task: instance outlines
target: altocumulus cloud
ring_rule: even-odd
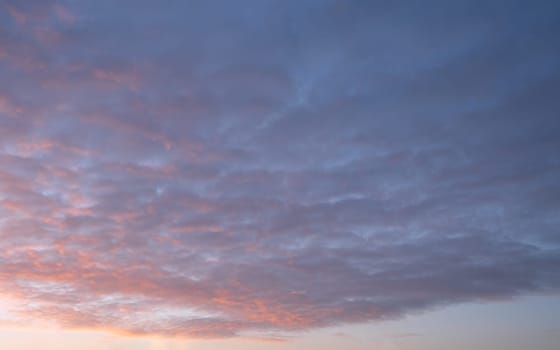
[[[391,318],[452,303],[501,299],[529,293],[557,293],[560,286],[560,130],[558,94],[560,90],[560,9],[554,1],[407,1],[395,3],[376,1],[79,1],[6,1],[0,2],[0,295],[13,301],[7,322],[24,323],[31,319],[56,322],[68,328],[100,328],[124,333],[216,338],[245,335],[280,334],[319,327]]]

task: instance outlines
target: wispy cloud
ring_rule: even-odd
[[[123,333],[212,338],[239,336],[281,342],[290,331],[392,318],[446,304],[504,298],[535,292],[557,292],[560,285],[560,186],[558,98],[560,75],[558,4],[490,1],[434,2],[403,6],[354,1],[344,2],[225,1],[221,3],[136,1],[121,2],[7,1],[0,8],[0,296],[19,300],[3,322],[54,321],[68,328],[96,328]]]

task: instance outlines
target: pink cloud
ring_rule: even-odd
[[[157,335],[207,338],[242,337],[276,341],[295,331],[393,318],[439,306],[475,300],[490,300],[558,290],[558,161],[557,66],[553,21],[494,29],[500,36],[475,35],[463,21],[453,21],[455,39],[447,38],[445,29],[428,48],[420,47],[428,35],[424,24],[408,18],[390,24],[403,29],[396,38],[370,26],[379,22],[368,4],[348,5],[341,17],[317,2],[306,11],[284,4],[272,9],[262,1],[248,12],[228,1],[217,9],[204,5],[187,9],[181,0],[165,5],[137,0],[132,7],[112,6],[110,11],[100,2],[9,0],[1,8],[8,11],[0,33],[0,296],[16,299],[8,323],[55,322],[67,328],[90,328],[130,335]],[[481,28],[493,28],[499,21],[481,19]]]

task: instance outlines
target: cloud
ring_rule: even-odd
[[[288,333],[320,327],[387,319],[454,303],[503,299],[531,293],[557,293],[560,286],[559,193],[558,87],[560,80],[557,5],[494,1],[453,3],[438,1],[413,6],[383,5],[362,1],[289,3],[273,1],[226,2],[210,7],[204,3],[135,1],[117,8],[109,1],[83,2],[8,2],[0,31],[0,125],[0,296],[14,300],[8,324],[40,319],[70,328],[93,328],[133,335],[153,334],[199,338],[244,337],[273,341],[286,339]]]

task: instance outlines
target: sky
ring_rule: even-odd
[[[560,6],[556,1],[478,0],[461,1],[291,0],[0,0],[0,347],[12,349],[157,350],[285,349],[478,350],[556,350],[560,340],[560,107]]]

